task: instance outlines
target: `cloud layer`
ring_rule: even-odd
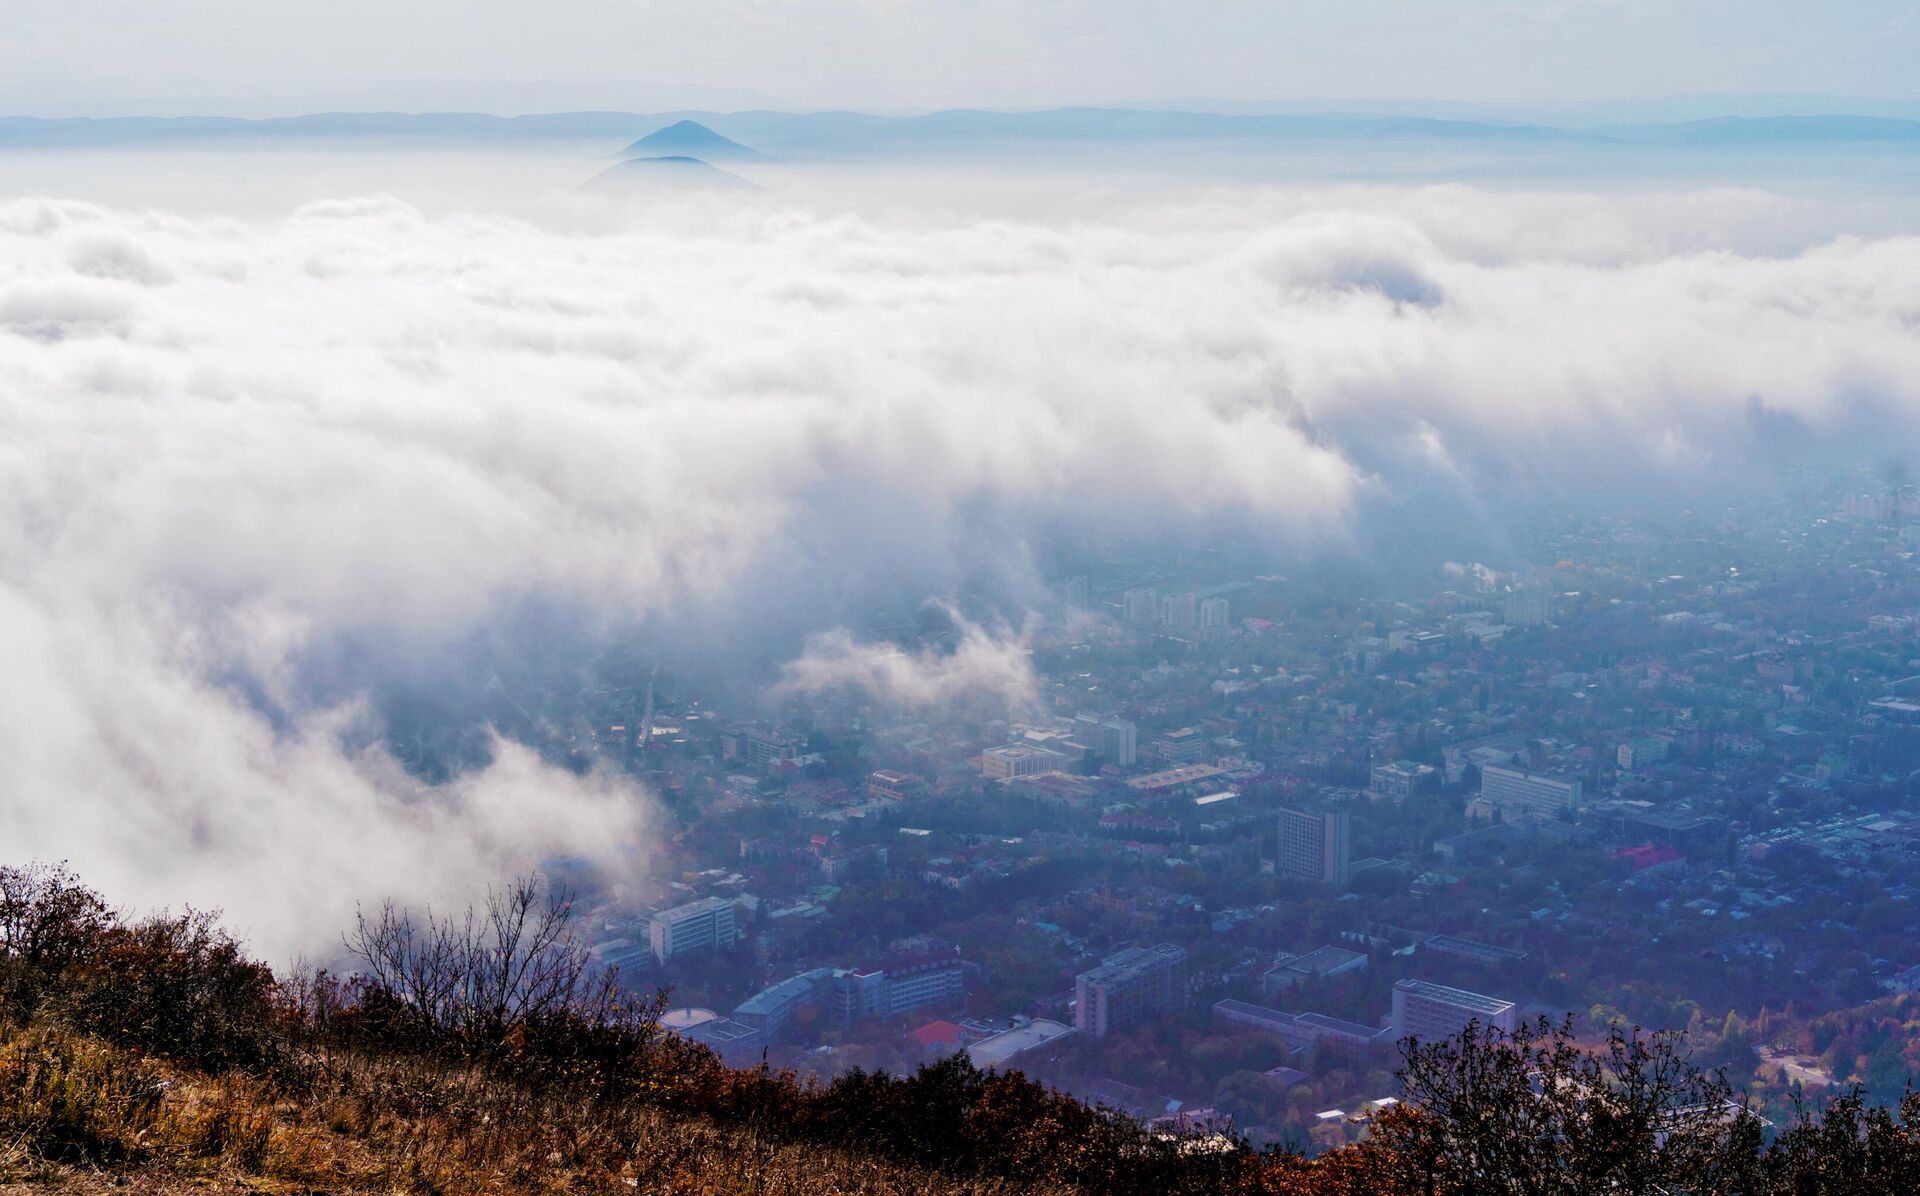
[[[225,903],[274,952],[315,946],[357,897],[458,898],[489,874],[558,852],[592,853],[619,869],[646,835],[646,799],[626,784],[554,771],[515,746],[449,787],[423,789],[383,754],[363,705],[309,693],[300,661],[344,637],[452,644],[527,600],[563,602],[609,624],[727,622],[750,594],[819,593],[876,580],[942,598],[982,567],[1031,586],[1022,529],[1053,518],[1131,526],[1231,515],[1296,554],[1352,550],[1370,507],[1540,489],[1606,489],[1749,461],[1783,422],[1807,442],[1870,435],[1877,453],[1911,448],[1920,387],[1920,237],[1808,238],[1804,212],[1767,252],[1726,248],[1708,233],[1713,200],[1508,195],[1438,189],[1318,196],[1222,191],[1069,219],[969,219],[924,210],[861,218],[761,199],[616,210],[566,204],[546,223],[481,215],[434,217],[383,197],[318,202],[276,219],[191,218],[46,200],[0,202],[0,660],[1,839],[11,856],[69,857],[123,900]],[[825,622],[790,684],[852,679],[899,700],[936,703],[962,684],[1023,685],[1016,646],[980,634],[952,661],[885,656],[832,629]],[[1719,196],[1756,245],[1768,241],[1765,196]]]

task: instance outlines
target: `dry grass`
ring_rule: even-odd
[[[311,1091],[297,1098],[262,1081],[231,1074],[216,1078],[160,1066],[67,1030],[36,1028],[4,1032],[0,1045],[0,1193],[126,1191],[173,1193],[237,1187],[269,1193],[418,1193],[451,1196],[599,1191],[707,1196],[747,1192],[762,1196],[877,1196],[884,1193],[983,1196],[1034,1190],[998,1181],[965,1181],[645,1107],[613,1116],[539,1105],[522,1094],[468,1073],[440,1073],[405,1064],[333,1061]]]
[[[63,866],[0,867],[0,1180],[83,1187],[127,1175],[147,1191],[215,1185],[282,1191],[466,1194],[610,1192],[974,1193],[1078,1191],[1101,1196],[1279,1196],[1298,1162],[1191,1145],[1073,1101],[1014,1074],[985,1074],[957,1055],[899,1077],[857,1071],[817,1085],[785,1072],[728,1070],[707,1050],[657,1032],[663,996],[632,1001],[567,931],[571,903],[527,877],[465,918],[413,920],[391,906],[361,922],[357,935],[367,974],[275,976],[204,912],[123,921]]]

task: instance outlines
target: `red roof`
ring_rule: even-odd
[[[1683,855],[1670,845],[1660,844],[1647,844],[1639,846],[1619,849],[1612,853],[1614,859],[1626,861],[1636,870],[1642,870],[1681,859]]]
[[[910,1037],[923,1046],[936,1046],[963,1043],[966,1035],[965,1029],[955,1024],[944,1020],[938,1020],[927,1024],[911,1032]]]

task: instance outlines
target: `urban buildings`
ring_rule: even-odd
[[[1369,790],[1375,796],[1392,800],[1404,800],[1438,786],[1439,778],[1438,770],[1431,766],[1403,761],[1393,761],[1373,765],[1370,771]]]
[[[1195,593],[1185,592],[1166,596],[1161,601],[1161,621],[1171,629],[1192,629],[1198,625],[1198,604]]]
[[[843,995],[841,1016],[848,1021],[871,1017],[889,1017],[924,1008],[955,1006],[965,996],[965,970],[957,950],[935,954],[905,957],[849,970],[838,978]]]
[[[1160,1013],[1184,1007],[1186,999],[1186,950],[1169,943],[1150,947],[1132,948],[1107,957],[1100,966],[1076,976],[1075,1028],[1098,1038],[1138,1025]]]
[[[1123,600],[1123,609],[1127,623],[1138,625],[1152,624],[1158,620],[1160,612],[1157,592],[1152,587],[1142,587],[1126,591]]]
[[[694,1007],[683,1007],[667,1011],[660,1019],[660,1030],[708,1047],[730,1066],[747,1066],[765,1043],[757,1030],[732,1019],[718,1016],[712,1010]]]
[[[764,1042],[772,1043],[780,1040],[805,1010],[815,1016],[836,1013],[841,1006],[839,979],[842,973],[830,968],[816,968],[786,979],[758,992],[735,1007],[731,1020],[756,1030]]]
[[[733,1021],[755,1029],[766,1044],[783,1041],[797,1021],[823,1018],[837,1026],[872,1018],[887,1018],[925,1008],[953,1007],[965,996],[965,971],[957,950],[914,956],[907,956],[850,969],[825,967],[811,969],[767,987],[741,1003],[733,1012]]]
[[[1616,753],[1616,762],[1620,768],[1630,770],[1647,768],[1666,759],[1670,746],[1668,740],[1655,736],[1642,736],[1630,740],[1620,745]]]
[[[1225,999],[1214,1003],[1213,1014],[1217,1021],[1250,1027],[1275,1035],[1295,1051],[1307,1051],[1323,1044],[1339,1048],[1364,1048],[1382,1044],[1389,1035],[1389,1030],[1310,1012],[1294,1014],[1235,999]]]
[[[1078,1032],[1075,1028],[1049,1019],[1016,1019],[1012,1028],[984,1039],[967,1048],[967,1054],[974,1065],[984,1070],[1002,1068],[1022,1057],[1030,1055]]]
[[[1262,993],[1267,1000],[1274,1000],[1281,994],[1315,977],[1328,978],[1361,970],[1367,967],[1369,960],[1365,953],[1329,945],[1301,955],[1282,954],[1262,976]]]
[[[1534,814],[1548,817],[1578,810],[1583,786],[1579,780],[1496,765],[1486,765],[1481,767],[1481,796],[1498,808],[1508,817],[1520,814]]]
[[[1199,625],[1202,630],[1218,630],[1227,628],[1229,624],[1229,604],[1226,598],[1209,598],[1199,602]]]
[[[767,768],[780,763],[797,759],[800,753],[798,740],[775,730],[755,725],[746,725],[729,729],[722,738],[723,759],[739,759],[756,768]]]
[[[730,948],[736,940],[734,902],[720,897],[709,897],[654,913],[649,921],[650,940],[654,956],[662,963],[698,951]]]
[[[1135,723],[1117,718],[1103,718],[1083,714],[1075,719],[1075,731],[1078,741],[1087,745],[1101,762],[1124,768],[1133,767],[1137,758],[1137,729]]]
[[[1211,765],[1199,764],[1191,764],[1127,779],[1125,784],[1128,789],[1139,794],[1161,794],[1209,782],[1221,775],[1222,770]]]
[[[1349,815],[1344,811],[1311,812],[1284,807],[1279,810],[1275,872],[1282,877],[1343,885],[1349,879],[1350,829]]]
[[[1503,605],[1502,612],[1505,622],[1517,626],[1535,626],[1552,622],[1555,613],[1552,593],[1542,585],[1528,584],[1508,595]]]
[[[907,801],[921,796],[926,790],[926,781],[918,775],[894,770],[877,770],[868,775],[867,788],[870,796],[894,801]]]
[[[1003,780],[1055,770],[1061,762],[1060,757],[1047,749],[1026,745],[1016,744],[1009,746],[990,748],[982,752],[980,759],[981,776],[990,780]]]
[[[1205,736],[1195,727],[1180,727],[1161,734],[1154,739],[1155,754],[1163,765],[1170,768],[1199,763],[1205,754],[1206,744]]]
[[[1395,983],[1392,1002],[1391,1026],[1395,1040],[1412,1037],[1425,1041],[1454,1036],[1475,1021],[1483,1027],[1511,1033],[1517,1024],[1515,1003],[1421,980],[1403,979]]]
[[[1727,547],[1708,537],[1616,541],[1616,529],[1572,533],[1546,555],[1584,562],[1550,623],[1490,642],[1470,630],[1497,618],[1508,580],[1349,607],[1229,598],[1238,621],[1220,641],[1151,624],[1065,629],[1036,656],[1045,709],[1021,714],[890,709],[867,694],[818,694],[780,709],[661,703],[651,747],[629,762],[685,803],[693,833],[675,845],[674,868],[636,879],[631,904],[596,922],[595,958],[642,984],[659,978],[720,1015],[676,1030],[747,1059],[806,1069],[918,1066],[902,1031],[956,1011],[963,978],[970,1050],[1068,1086],[1112,1080],[1152,1088],[1154,1059],[1170,1040],[1148,1010],[1220,1006],[1209,1030],[1181,1018],[1182,1037],[1259,1032],[1288,1043],[1325,1103],[1264,1110],[1266,1130],[1304,1136],[1314,1110],[1362,1101],[1367,1073],[1329,1059],[1391,1027],[1398,979],[1465,989],[1405,988],[1397,999],[1403,1029],[1428,1036],[1519,1015],[1486,994],[1584,1007],[1678,982],[1719,1020],[1757,990],[1806,1010],[1840,1010],[1914,980],[1915,954],[1886,948],[1920,856],[1920,817],[1910,807],[1920,756],[1920,632],[1882,617],[1920,608],[1919,539],[1809,522],[1772,565],[1792,586],[1748,579],[1780,534]],[[728,894],[754,947],[719,966],[657,967],[647,954],[646,909]],[[1095,587],[1110,602],[1139,579],[1210,602],[1206,576],[1165,558],[1106,568]],[[752,769],[720,743],[757,716],[799,745],[808,766]],[[1860,877],[1888,896],[1878,931],[1809,915],[1845,899]],[[1834,648],[1804,638],[1800,593],[1854,603]],[[635,725],[645,690],[602,698],[587,725]],[[1161,942],[1189,952],[1183,992],[1155,952],[1101,959]],[[1234,1097],[1212,1076],[1165,1095],[1199,1107]],[[964,942],[967,962],[912,962]],[[1540,987],[1540,969],[1579,976],[1573,985]],[[850,967],[878,942],[901,954]],[[1161,765],[1162,751],[1206,764]]]
[[[1076,609],[1087,607],[1089,598],[1089,578],[1083,574],[1056,580],[1051,587],[1053,595],[1062,605]]]

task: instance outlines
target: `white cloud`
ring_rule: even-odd
[[[645,800],[622,783],[561,773],[506,745],[494,767],[425,793],[378,751],[350,748],[355,705],[300,706],[301,654],[352,634],[452,643],[526,597],[553,597],[619,620],[726,616],[735,589],[862,570],[935,595],[954,592],[951,542],[979,503],[1001,515],[975,551],[1022,560],[1021,527],[1055,515],[1130,523],[1235,513],[1304,553],[1345,544],[1360,498],[1418,492],[1422,480],[1602,488],[1747,460],[1754,450],[1751,402],[1801,421],[1812,441],[1873,415],[1876,455],[1912,444],[1920,382],[1920,238],[1807,239],[1799,211],[1791,251],[1738,252],[1714,241],[1698,199],[1507,196],[1452,188],[1313,196],[1253,191],[1116,207],[1081,221],[834,215],[760,199],[723,207],[673,203],[631,212],[569,206],[547,224],[477,215],[433,216],[380,197],[312,204],[280,219],[195,218],[38,200],[0,203],[0,753],[0,837],[12,855],[71,857],[122,901],[220,902],[278,952],[325,942],[353,897],[459,898],[488,875],[561,850],[620,855],[645,835]],[[799,687],[850,680],[897,700],[933,704],[975,687],[1013,694],[1030,683],[1017,639],[971,630],[952,657],[891,656],[840,632],[815,641],[788,676]],[[286,709],[269,718],[237,684]]]
[[[931,649],[909,653],[892,644],[861,641],[843,628],[811,636],[802,655],[786,665],[775,691],[783,693],[816,693],[844,686],[861,690],[882,703],[915,708],[939,708],[976,695],[1001,698],[1010,709],[1030,710],[1035,702],[1037,685],[1025,633],[994,632],[954,615],[959,640],[950,653]]]

